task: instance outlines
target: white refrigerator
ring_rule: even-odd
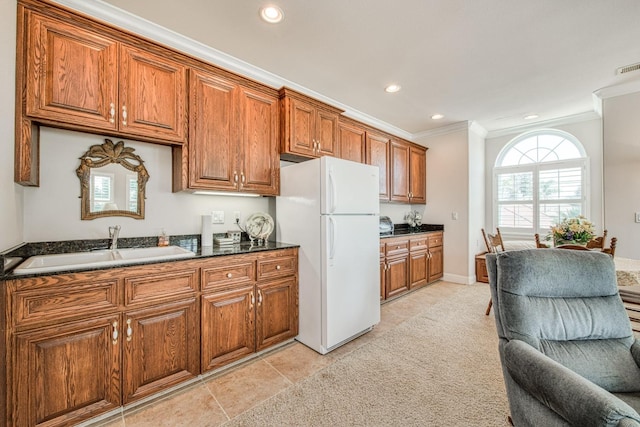
[[[326,156],[281,168],[280,196],[276,198],[276,233],[278,241],[300,245],[299,256],[299,334],[296,339],[319,353],[324,354],[345,343],[367,332],[380,321],[379,217],[379,172],[378,167]]]

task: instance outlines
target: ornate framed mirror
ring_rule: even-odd
[[[142,159],[135,153],[133,148],[124,146],[124,142],[120,141],[115,144],[110,139],[106,139],[104,144],[91,146],[87,152],[80,158],[81,162],[76,172],[81,184],[81,220],[88,220],[110,216],[124,216],[139,219],[144,219],[145,196],[145,189],[149,176]]]

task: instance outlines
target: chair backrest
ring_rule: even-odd
[[[605,229],[602,236],[595,237],[593,238],[588,242],[587,241],[586,247],[590,249],[604,249],[605,242],[607,235],[607,230]]]
[[[496,228],[496,234],[492,234],[486,233],[484,229],[481,229],[485,243],[488,252],[494,253],[501,252],[505,251],[504,244],[500,232],[499,228]]]
[[[546,244],[542,243],[541,243],[539,234],[537,233],[536,232],[534,236],[535,238],[536,248],[549,248],[550,246]]]
[[[603,247],[602,252],[607,253],[613,257],[614,257],[617,244],[617,239],[616,237],[612,237],[610,243],[610,247],[608,248],[604,248]]]
[[[501,339],[509,341],[515,339],[526,342],[541,352],[609,391],[635,390],[640,391],[640,382],[633,384],[636,380],[640,381],[640,371],[631,356],[630,348],[634,341],[629,319],[619,295],[613,258],[598,251],[547,250],[530,249],[486,255],[486,260],[498,334]],[[629,376],[633,381],[619,378]]]

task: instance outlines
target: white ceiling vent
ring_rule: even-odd
[[[640,70],[640,63],[636,63],[636,64],[627,65],[627,66],[620,67],[616,70],[616,74],[619,75],[635,71]]]

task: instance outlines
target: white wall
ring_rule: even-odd
[[[425,222],[443,224],[445,229],[444,238],[444,279],[460,283],[470,283],[470,263],[474,260],[469,251],[469,149],[468,129],[462,130],[441,135],[427,137],[421,140],[421,144],[429,147],[427,154],[427,203],[425,211]],[[452,219],[452,212],[458,212],[458,220]]]
[[[22,187],[14,183],[13,175],[14,171],[14,120],[15,98],[15,67],[16,45],[16,14],[17,4],[15,0],[0,0],[0,58],[0,115],[0,132],[2,136],[0,142],[0,252],[9,249],[23,241]]]
[[[599,232],[608,226],[603,220],[603,188],[602,161],[603,157],[602,140],[602,122],[599,118],[585,121],[552,126],[541,126],[540,129],[558,129],[569,133],[576,137],[583,145],[590,160],[590,211],[587,215],[594,224]],[[502,136],[486,139],[485,177],[486,197],[486,220],[484,225],[485,229],[491,230],[495,229],[493,206],[493,168],[500,151],[512,140],[525,131],[519,130]],[[528,239],[533,240],[533,236],[508,236],[509,239]],[[529,126],[526,131],[531,131],[537,128]]]
[[[468,227],[469,233],[468,246],[469,254],[474,256],[468,267],[470,277],[475,277],[475,255],[486,251],[486,247],[480,231],[484,226],[485,222],[485,209],[486,193],[484,181],[485,175],[485,141],[484,136],[475,132],[472,125],[469,134],[469,156],[468,164],[469,172],[469,198]]]
[[[640,259],[640,223],[635,223],[634,212],[640,212],[640,121],[638,117],[640,110],[640,92],[610,98],[603,100],[604,164],[604,217],[609,236],[618,238],[618,243],[615,255],[627,258]]]
[[[75,171],[80,163],[79,159],[91,145],[102,144],[105,138],[101,136],[41,127],[41,142],[40,187],[29,187],[24,189],[24,242],[104,238],[108,236],[108,226],[119,224],[122,228],[120,235],[124,237],[157,236],[163,227],[168,235],[189,234],[199,234],[201,230],[201,215],[217,210],[225,211],[225,225],[213,224],[213,233],[235,229],[233,211],[241,211],[241,225],[252,212],[264,211],[274,215],[269,199],[264,197],[252,198],[232,196],[213,196],[171,192],[171,147],[125,140],[125,146],[131,146],[144,161],[150,176],[146,189],[146,201],[145,218],[140,220],[124,217],[112,217],[89,220],[80,220],[80,183]],[[109,138],[115,143],[121,138]]]

